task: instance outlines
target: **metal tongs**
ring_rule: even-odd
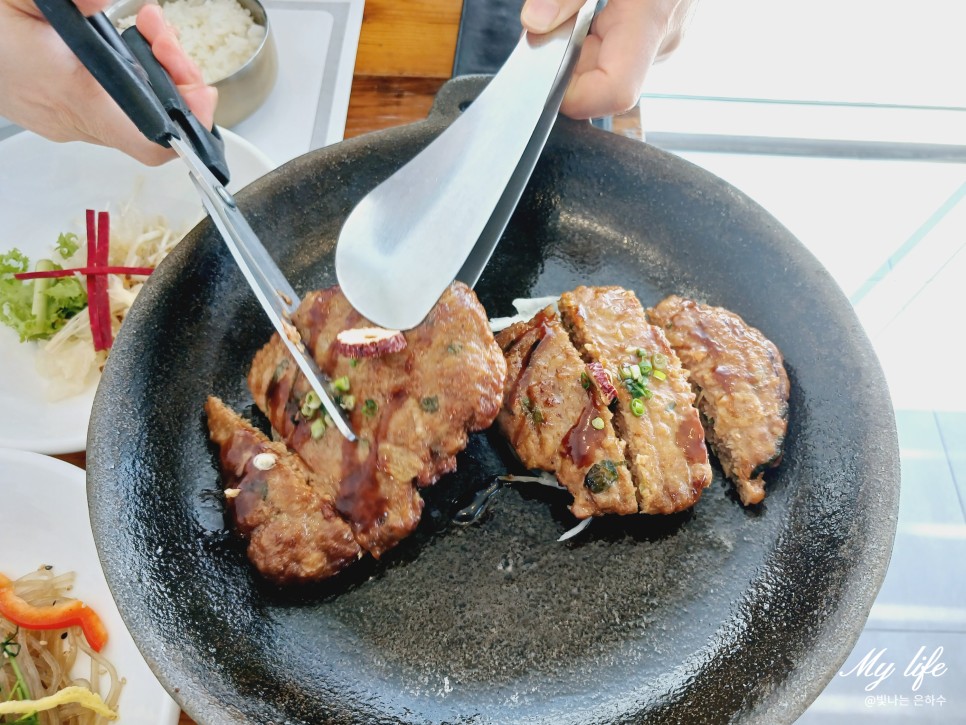
[[[426,148],[366,196],[347,218],[339,237],[335,258],[337,276],[342,291],[356,310],[376,324],[393,329],[409,329],[420,323],[455,277],[474,287],[494,250],[524,190],[554,124],[580,50],[598,6],[598,0],[586,0],[575,16],[551,32],[540,36],[525,32],[506,62],[470,106]]]
[[[300,303],[299,298],[243,216],[230,193],[224,187],[230,178],[223,143],[216,126],[209,132],[191,113],[171,79],[155,58],[149,44],[134,26],[120,34],[105,15],[99,13],[85,19],[71,0],[36,0],[37,6],[60,36],[145,136],[161,146],[173,148],[187,166],[204,206],[266,314],[339,431],[352,442],[356,439],[344,411],[331,397],[327,379],[306,349],[290,319]]]

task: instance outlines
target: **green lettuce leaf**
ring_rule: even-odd
[[[68,259],[76,253],[80,245],[77,235],[73,233],[63,233],[58,236],[56,244],[56,250],[62,259]]]
[[[87,294],[82,284],[76,277],[32,280],[17,280],[14,275],[29,270],[29,259],[18,250],[14,250],[0,256],[0,321],[17,332],[21,341],[48,339],[65,325],[67,321],[87,305]],[[58,251],[62,253],[70,247],[71,241],[62,235],[58,242]],[[59,265],[45,260],[47,269],[62,269]],[[35,299],[38,294],[42,296],[40,305]]]
[[[14,329],[20,336],[21,342],[29,338],[31,321],[33,317],[31,310],[32,306],[32,285],[21,281],[14,278],[14,274],[28,271],[29,259],[16,248],[9,252],[0,256],[0,322]]]

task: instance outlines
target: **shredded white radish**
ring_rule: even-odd
[[[579,534],[590,525],[594,518],[588,517],[560,536],[556,541],[561,542],[571,539]]]
[[[50,340],[40,343],[36,361],[37,369],[48,382],[47,397],[52,400],[59,400],[80,393],[96,380],[107,359],[107,351],[95,352],[87,308],[70,319]],[[128,202],[110,214],[110,231],[109,266],[156,267],[183,237],[184,232],[171,229],[166,219],[160,215],[147,215]],[[144,283],[145,277],[132,277],[112,274],[107,276],[107,291],[110,304],[112,329],[115,336]],[[79,235],[81,243],[75,254],[61,264],[65,269],[87,266],[86,234]],[[87,280],[81,282],[86,286]]]
[[[548,472],[539,472],[539,475],[533,476],[519,476],[510,474],[498,477],[502,481],[510,483],[521,482],[527,482],[536,483],[565,491],[565,487],[559,483],[558,479],[552,474]]]
[[[492,333],[498,332],[517,322],[523,322],[529,320],[540,311],[549,306],[553,306],[555,310],[559,296],[548,296],[536,298],[515,298],[512,303],[517,312],[515,316],[496,318],[491,318],[489,321]]]
[[[558,479],[552,474],[548,472],[538,472],[538,475],[528,476],[519,476],[510,474],[497,477],[502,481],[510,483],[518,483],[522,482],[535,483],[553,488],[565,490],[565,487],[559,483]],[[571,539],[579,534],[590,525],[592,518],[588,518],[581,521],[575,526],[562,534],[556,541],[561,542]]]

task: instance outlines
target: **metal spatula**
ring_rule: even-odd
[[[360,313],[378,325],[392,329],[407,330],[419,324],[452,281],[458,278],[473,287],[490,257],[522,193],[551,130],[580,49],[594,15],[598,0],[588,0],[574,18],[547,35],[524,34],[508,60],[470,107],[424,150],[371,192],[353,210],[342,229],[335,254],[336,274],[345,296]]]

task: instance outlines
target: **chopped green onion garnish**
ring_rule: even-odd
[[[437,412],[439,407],[438,396],[423,397],[420,404],[422,409],[427,412],[433,413]]]
[[[651,361],[644,357],[638,365],[643,375],[646,376],[650,375],[652,371],[652,366]]]
[[[370,398],[365,400],[362,410],[365,415],[370,417],[375,415],[378,407],[376,401]]]
[[[645,406],[642,400],[638,398],[633,398],[630,403],[630,409],[633,414],[638,417],[642,417],[645,411]]]
[[[655,369],[653,372],[653,377],[659,380],[664,381],[667,377],[666,373],[659,369]]]
[[[354,368],[358,365],[359,361],[359,359],[355,358],[351,358],[349,362],[350,367]]]
[[[348,376],[342,376],[332,381],[333,388],[340,392],[348,392],[350,389],[350,384]]]
[[[303,417],[309,418],[318,410],[321,405],[321,400],[317,393],[313,390],[309,390],[305,395],[302,400],[300,411]]]
[[[639,347],[636,351],[636,355],[642,360],[647,357],[647,352],[640,348]]]
[[[349,394],[342,396],[340,403],[344,410],[350,411],[354,409],[356,401],[354,395]]]
[[[325,421],[321,418],[317,418],[312,421],[310,428],[311,435],[314,440],[318,440],[325,434],[326,428]]]
[[[605,425],[604,420],[600,417],[596,417],[591,421],[591,425],[598,430],[602,430]]]
[[[589,375],[585,372],[581,372],[581,385],[585,390],[589,389],[591,384]]]
[[[542,413],[532,400],[528,397],[524,397],[522,403],[523,407],[530,416],[535,424],[541,424],[544,419]]]
[[[640,367],[636,364],[629,365],[629,369],[634,380],[640,380],[643,375]]]
[[[650,392],[642,382],[637,380],[625,380],[623,384],[634,398],[646,397]]]
[[[667,356],[661,353],[655,353],[652,357],[652,363],[654,368],[658,370],[662,370],[666,368],[668,361]]]
[[[618,373],[621,380],[626,380],[632,378],[630,367],[628,365],[620,366]]]

